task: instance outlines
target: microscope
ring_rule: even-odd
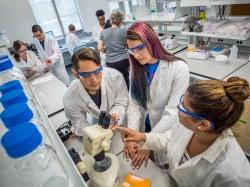
[[[112,136],[113,136],[113,132],[109,128],[110,124],[112,124],[110,114],[106,113],[107,112],[102,111],[99,117],[98,124],[92,125],[87,127],[83,129],[83,142],[85,149],[91,156],[85,156],[85,160],[88,162],[89,169],[88,174],[90,181],[89,185],[93,187],[118,187],[119,178],[118,175],[119,167],[119,163],[118,158],[114,155],[110,153],[104,153],[109,150]]]

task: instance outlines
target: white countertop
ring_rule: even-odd
[[[215,59],[211,57],[210,57],[206,60],[188,59],[186,56],[186,50],[180,52],[175,54],[177,56],[183,59],[187,62],[191,73],[197,74],[216,79],[222,79],[229,75],[229,74],[233,72],[248,62],[247,56],[246,58],[241,58],[234,61],[230,61],[227,63],[215,62]]]
[[[66,92],[67,88],[62,82],[58,80],[55,76],[48,72],[48,73],[45,74],[29,82],[35,94],[38,98],[42,105],[47,115],[49,116],[56,112],[61,110],[64,108],[63,103],[63,97]]]
[[[234,76],[238,76],[245,79],[250,83],[250,62],[249,62],[243,66],[231,74],[226,77],[225,80],[230,77]]]

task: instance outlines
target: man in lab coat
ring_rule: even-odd
[[[72,24],[71,23],[68,27],[69,32],[66,36],[66,45],[68,49],[72,56],[73,54],[73,52],[74,48],[75,48],[81,44],[81,42],[79,38],[75,33],[76,29],[74,25]]]
[[[57,41],[53,38],[46,36],[43,31],[40,25],[33,25],[32,27],[32,31],[34,39],[34,43],[38,51],[39,55],[39,56],[48,66],[51,73],[53,74],[62,82],[67,86],[69,85],[70,81],[69,82],[69,77],[66,71],[62,54],[58,45]]]
[[[97,42],[99,41],[101,32],[104,30],[105,24],[105,12],[101,9],[96,11],[96,15],[98,22],[94,27],[92,32],[93,36],[93,37]]]
[[[128,94],[126,84],[124,79],[121,73],[116,70],[109,68],[103,68],[101,65],[101,61],[99,56],[97,52],[92,49],[88,48],[83,48],[72,56],[73,67],[72,71],[76,78],[70,85],[65,95],[63,100],[65,113],[67,118],[72,122],[73,126],[73,133],[78,136],[82,136],[82,130],[83,128],[96,123],[99,117],[100,111],[104,111],[108,112],[111,116],[112,121],[118,122],[118,123],[122,122],[128,105]]]

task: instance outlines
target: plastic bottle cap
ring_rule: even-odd
[[[13,65],[10,59],[9,58],[5,58],[7,59],[0,60],[0,72],[5,71],[12,68],[13,66]]]
[[[0,55],[0,60],[1,60],[9,58],[9,56],[7,55]]]
[[[9,130],[6,134],[4,134],[1,140],[1,142],[8,155],[13,158],[18,158],[27,155],[36,149],[42,142],[42,136],[38,129],[37,128],[33,123],[24,123],[19,125],[18,125]]]
[[[2,95],[3,95],[11,91],[18,89],[23,89],[22,85],[21,85],[20,81],[16,80],[12,80],[14,81],[10,81],[6,83],[1,86],[0,87],[0,91]]]
[[[2,112],[0,116],[3,122],[7,129],[8,128],[12,128],[19,124],[28,122],[33,118],[33,114],[32,111],[26,103],[18,103],[20,104],[15,104],[8,107]]]
[[[6,107],[17,103],[27,102],[28,99],[23,91],[24,90],[19,89],[17,90],[11,91],[1,97],[0,100],[2,104],[5,107],[3,108],[8,108]]]

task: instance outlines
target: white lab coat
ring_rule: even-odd
[[[100,38],[100,35],[103,30],[103,28],[98,24],[100,23],[96,24],[93,28],[92,33],[92,35],[96,42],[97,41],[98,42]]]
[[[36,55],[33,51],[27,50],[27,61],[28,62],[24,61],[21,57],[19,62],[17,62],[17,64],[20,70],[22,70],[26,68],[33,68],[31,69],[40,73],[42,73],[43,72],[45,67],[46,67],[46,64],[42,62],[41,61]]]
[[[120,123],[123,119],[128,105],[128,94],[125,82],[123,77],[121,73],[116,70],[109,68],[104,68],[102,80],[101,85],[101,104],[100,108],[98,108],[85,89],[79,79],[73,81],[70,85],[63,99],[64,106],[64,110],[67,118],[71,121],[74,126],[74,133],[79,136],[83,135],[82,134],[82,129],[96,122],[99,117],[100,111],[106,111],[110,113],[110,114],[115,113],[119,114],[120,119]],[[89,120],[87,114],[96,120]]]
[[[80,45],[81,45],[81,42],[79,37],[75,34],[70,32],[70,33],[67,34],[65,39],[66,43],[66,45],[68,49],[71,54],[72,56],[73,54],[74,47],[75,48]]]
[[[173,121],[176,121],[176,117],[178,113],[177,108],[178,103],[179,105],[180,98],[185,92],[189,84],[189,72],[188,67],[186,63],[180,60],[172,62],[167,62],[161,60],[153,78],[150,86],[150,90],[151,102],[148,103],[148,110],[146,111],[140,106],[136,102],[135,100],[131,99],[129,105],[127,112],[128,127],[136,130],[144,132],[145,128],[145,124],[146,114],[149,113],[150,122],[151,126],[153,132],[163,132],[167,129],[169,129],[172,127]],[[158,165],[162,165],[166,164],[167,159],[166,154],[154,152],[155,163]],[[146,149],[145,145],[142,147]]]
[[[46,61],[44,60],[49,59],[53,62],[50,64],[48,64],[49,69],[52,74],[53,74],[62,82],[67,86],[69,85],[70,81],[69,82],[69,77],[66,71],[62,54],[58,45],[57,41],[53,38],[46,36],[45,37],[44,50],[38,39],[34,38],[34,43],[38,51],[41,60]]]
[[[206,151],[194,157],[180,165],[179,164],[188,144],[193,136],[193,132],[187,129],[181,124],[177,122],[172,130],[168,130],[162,133],[149,132],[146,136],[146,141],[145,143],[150,150],[167,152],[169,163],[169,173],[180,187],[212,187],[210,186],[219,187],[249,187],[250,183],[250,164],[230,130],[225,130]]]

